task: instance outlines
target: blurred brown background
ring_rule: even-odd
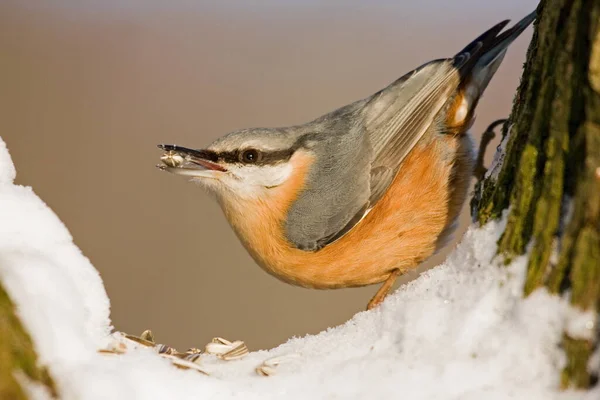
[[[477,35],[501,19],[519,19],[536,6],[536,1],[503,0],[494,3],[471,0],[406,2],[394,1],[226,1],[58,0],[0,1],[0,134],[7,143],[17,167],[19,184],[31,185],[68,226],[76,243],[101,273],[112,303],[112,318],[116,329],[135,334],[152,327],[159,341],[183,348],[202,345],[214,336],[245,340],[252,349],[274,346],[290,337],[314,333],[342,322],[363,309],[376,287],[321,292],[292,287],[273,279],[256,266],[234,236],[217,205],[197,186],[154,169],[161,152],[154,145],[163,142],[202,147],[228,131],[244,127],[299,124],[374,92],[411,69],[431,59],[452,55]],[[508,115],[531,34],[531,28],[513,45],[480,105],[474,132],[481,132],[490,121]]]

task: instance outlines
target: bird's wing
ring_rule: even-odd
[[[534,20],[536,13],[532,12],[507,31],[500,33],[509,21],[502,21],[483,33],[452,58],[432,61],[410,72],[383,90],[369,98],[363,110],[365,125],[373,151],[370,207],[374,206],[383,195],[399,171],[402,163],[405,158],[431,126],[435,118],[465,79],[473,74],[485,75],[482,80],[486,86],[496,68],[486,68],[503,55],[509,44]]]
[[[372,165],[371,195],[370,202],[372,206],[380,199],[397,173],[403,160],[433,123],[435,117],[453,94],[460,83],[459,67],[468,59],[469,53],[455,59],[439,60],[431,62],[413,71],[382,91],[374,95],[368,102],[363,110],[365,125],[374,154]]]
[[[403,160],[429,127],[435,116],[453,93],[460,82],[458,67],[468,57],[463,56],[453,59],[434,61],[406,75],[385,89],[375,94],[365,102],[358,119],[362,128],[351,130],[343,135],[352,139],[340,139],[338,143],[330,144],[334,149],[335,159],[328,154],[321,154],[317,159],[319,164],[314,166],[309,187],[304,190],[288,212],[286,233],[289,241],[304,250],[317,250],[338,240],[359,223],[366,214],[385,193],[396,174]],[[340,119],[335,112],[327,117],[331,120],[339,119],[343,121],[349,117],[343,114]],[[365,140],[365,147],[356,143],[360,136]],[[320,147],[325,147],[329,138],[329,134]]]
[[[451,58],[432,61],[408,73],[384,89],[370,97],[342,108],[316,120],[311,126],[317,132],[329,132],[328,136],[321,134],[321,146],[313,151],[321,151],[311,171],[308,185],[291,207],[287,217],[286,237],[300,249],[317,250],[338,240],[355,227],[385,194],[394,178],[401,172],[402,162],[435,121],[436,117],[451,98],[467,76],[479,70],[492,75],[495,69],[485,72],[487,66],[493,64],[503,55],[506,48],[525,28],[535,18],[535,12],[526,17],[514,27],[500,35],[508,21],[503,21],[482,34],[455,56]],[[345,132],[337,135],[331,132]],[[355,142],[364,140],[360,145]]]

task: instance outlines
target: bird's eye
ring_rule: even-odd
[[[257,150],[253,149],[249,149],[244,151],[241,153],[241,159],[240,161],[244,163],[254,163],[258,161],[261,155]]]

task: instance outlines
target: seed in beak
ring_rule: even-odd
[[[178,152],[171,150],[162,155],[161,157],[161,161],[166,165],[174,168],[179,166],[184,163],[185,159]]]

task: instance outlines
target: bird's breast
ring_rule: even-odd
[[[434,252],[440,234],[455,216],[449,215],[452,193],[449,183],[455,161],[441,154],[451,146],[460,147],[459,139],[452,135],[440,140],[433,140],[416,146],[404,161],[401,170],[385,194],[361,222],[340,239],[317,251],[311,252],[297,249],[286,239],[284,229],[287,211],[304,188],[306,177],[313,163],[312,155],[298,150],[291,159],[294,172],[288,180],[278,187],[269,189],[268,194],[257,199],[221,198],[221,204],[226,216],[242,243],[258,264],[269,273],[288,283],[312,288],[335,288],[367,285],[385,280],[391,270],[398,268],[403,271],[411,270]]]

